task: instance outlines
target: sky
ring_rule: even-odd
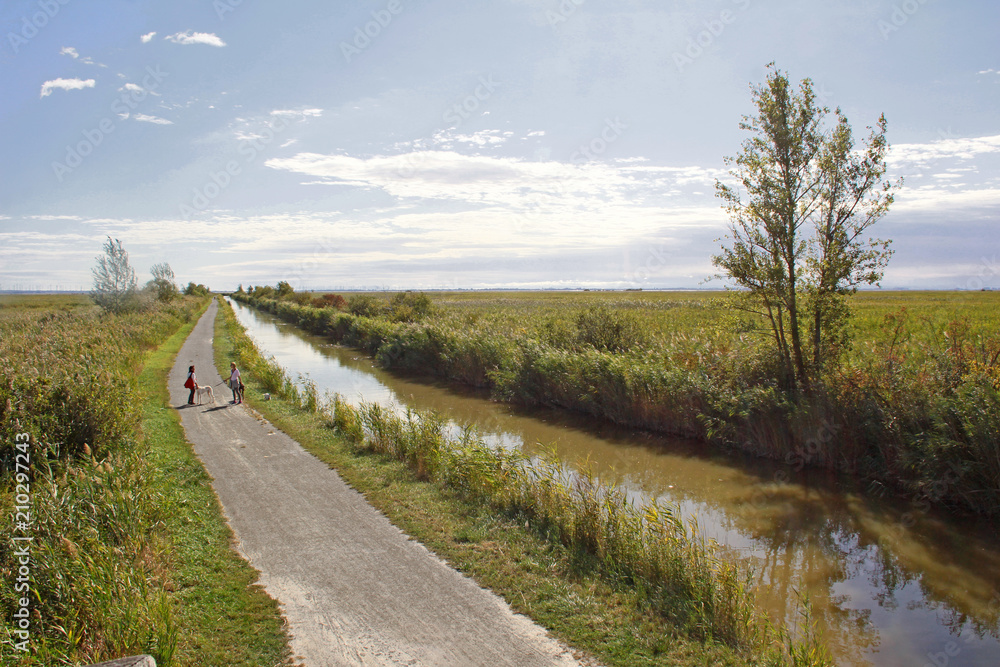
[[[747,136],[738,123],[753,110],[750,86],[762,84],[770,61],[795,81],[810,78],[822,104],[844,111],[860,139],[883,112],[888,120],[889,178],[904,179],[890,213],[872,229],[875,236],[892,239],[895,253],[882,281],[883,288],[1000,289],[1000,39],[1000,4],[992,0],[675,0],[367,0],[347,3],[324,0],[1,0],[0,22],[0,289],[89,290],[92,268],[108,237],[121,240],[142,283],[153,264],[167,262],[182,285],[195,281],[220,291],[287,280],[297,289],[626,288],[722,288],[710,259],[725,241],[728,220],[714,189]]]

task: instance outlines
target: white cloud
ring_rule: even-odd
[[[921,144],[897,144],[892,146],[887,161],[891,166],[896,167],[909,163],[917,165],[926,163],[931,160],[950,159],[971,159],[981,154],[1000,152],[1000,134],[986,137],[964,138],[949,138]]]
[[[504,144],[513,134],[513,132],[504,132],[502,133],[497,130],[485,130],[469,135],[456,134],[453,139],[458,142],[482,146]]]
[[[142,43],[146,43],[150,42],[157,33],[154,31],[140,36]]]
[[[93,88],[96,83],[94,79],[82,80],[77,78],[69,79],[64,79],[60,78],[44,82],[41,88],[41,97],[49,96],[54,89],[71,90],[77,90],[87,88]]]
[[[282,116],[298,116],[302,118],[311,117],[320,117],[324,109],[312,108],[298,110],[284,109],[275,110],[271,112],[271,115]]]
[[[139,113],[134,116],[135,121],[147,122],[155,124],[164,125],[170,125],[174,124],[173,121],[158,117]]]
[[[67,55],[74,59],[80,59],[79,62],[84,64],[93,65],[98,64],[90,57],[85,57],[81,59],[78,51],[73,47],[63,47],[60,51],[60,55]],[[102,67],[107,67],[104,65],[99,65]]]
[[[397,198],[433,200],[444,203],[461,203],[478,210],[495,207],[514,217],[550,216],[554,219],[577,219],[586,215],[598,216],[602,224],[619,224],[605,215],[613,209],[620,218],[641,217],[664,210],[693,205],[700,208],[719,208],[710,197],[692,195],[695,190],[714,183],[714,178],[725,172],[698,167],[653,167],[634,164],[618,165],[597,161],[580,164],[570,164],[554,161],[529,161],[506,157],[461,154],[451,150],[425,150],[419,149],[396,155],[363,157],[302,153],[286,158],[272,158],[264,164],[269,167],[308,175],[319,180],[309,180],[302,184],[343,186],[365,189],[380,189]],[[699,220],[715,219],[699,213]]]
[[[451,149],[456,144],[464,144],[482,147],[489,146],[497,146],[507,142],[514,133],[509,131],[491,130],[483,130],[470,134],[457,134],[453,128],[435,133],[432,138],[432,144],[445,149]],[[415,148],[425,147],[426,142],[418,140],[409,144]]]
[[[919,188],[904,187],[897,195],[892,208],[892,213],[924,214],[928,215],[945,214],[951,217],[958,216],[961,210],[966,217],[976,210],[992,214],[1000,207],[1000,189],[994,188],[967,189],[945,188],[928,186]]]
[[[165,40],[182,45],[203,44],[217,47],[223,47],[227,45],[223,40],[213,33],[200,33],[189,30],[182,33],[166,36]]]
[[[142,92],[144,89],[140,86],[136,84],[132,83],[126,83],[123,87],[119,89],[119,91]]]

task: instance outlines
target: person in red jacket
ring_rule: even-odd
[[[194,400],[195,392],[198,387],[195,374],[195,365],[190,365],[187,378],[185,382],[184,387],[190,390],[188,402],[188,405],[194,405]]]

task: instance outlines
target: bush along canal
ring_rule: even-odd
[[[543,409],[523,411],[489,400],[486,394],[387,373],[361,352],[306,333],[270,315],[233,302],[234,313],[265,356],[271,356],[298,384],[306,402],[321,403],[324,394],[339,394],[344,405],[337,419],[342,430],[367,433],[373,448],[389,442],[411,442],[412,447],[396,454],[422,461],[429,474],[440,456],[429,434],[404,418],[407,411],[437,413],[442,431],[457,438],[471,428],[486,444],[519,460],[534,460],[550,480],[548,488],[582,488],[595,518],[610,507],[655,505],[662,514],[637,518],[625,512],[616,515],[617,526],[603,525],[607,534],[621,533],[642,523],[643,530],[662,521],[680,523],[681,533],[690,537],[689,525],[697,524],[697,534],[719,543],[718,551],[684,550],[685,557],[659,561],[692,572],[714,568],[722,581],[731,576],[731,585],[706,594],[719,609],[731,601],[725,592],[739,586],[740,568],[726,570],[730,562],[748,565],[754,573],[758,605],[779,622],[794,628],[807,597],[815,626],[838,665],[922,665],[943,657],[951,664],[1000,664],[1000,541],[990,526],[937,513],[929,497],[909,502],[880,501],[824,473],[795,470],[795,466],[734,458],[698,443],[621,428],[562,411]],[[641,580],[643,573],[624,569],[629,556],[638,564],[648,555],[630,553],[578,520],[560,523],[566,498],[531,496],[521,487],[496,494],[508,504],[534,502],[540,518],[564,539],[590,540],[597,554],[619,567],[618,575]],[[741,612],[731,609],[710,619],[699,619],[713,636],[740,636]],[[831,420],[815,438],[837,438],[838,425]],[[685,583],[691,588],[710,585],[691,576]],[[488,464],[469,456],[465,467]],[[494,484],[487,475],[478,484]]]

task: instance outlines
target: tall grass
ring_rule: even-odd
[[[418,322],[392,317],[393,301],[370,295],[356,296],[353,312],[304,306],[288,301],[237,294],[237,298],[312,332],[371,353],[384,367],[444,377],[456,382],[490,388],[495,398],[531,405],[540,404],[576,410],[625,425],[693,437],[791,464],[840,470],[917,497],[931,494],[935,503],[996,518],[1000,515],[1000,322],[1000,296],[993,294],[859,294],[852,332],[854,344],[840,365],[829,368],[807,396],[790,393],[779,384],[776,362],[754,321],[736,322],[719,298],[701,295],[544,294],[488,295],[476,293],[437,296]]]
[[[700,534],[696,524],[683,522],[676,507],[654,503],[635,506],[621,488],[605,485],[589,472],[571,473],[553,457],[530,459],[518,451],[492,447],[465,431],[455,441],[444,434],[442,421],[434,416],[409,413],[403,418],[376,404],[364,403],[355,408],[335,396],[327,412],[332,425],[360,449],[384,454],[407,463],[422,478],[523,521],[539,533],[573,551],[581,568],[595,569],[611,581],[640,591],[645,604],[697,639],[721,641],[755,658],[755,664],[830,665],[832,661],[816,635],[805,633],[801,640],[778,628],[756,607],[751,572],[735,561],[723,556],[719,548]]]
[[[108,315],[91,306],[48,308],[6,308],[0,311],[0,364],[5,370],[0,392],[0,513],[8,522],[15,516],[15,433],[30,433],[31,524],[25,530],[31,535],[31,653],[14,652],[15,626],[12,615],[21,595],[13,587],[19,563],[8,540],[0,544],[0,637],[5,665],[52,665],[90,662],[137,653],[151,653],[161,665],[170,665],[178,634],[159,577],[155,526],[161,519],[158,492],[144,483],[149,471],[139,436],[140,408],[136,378],[145,353],[192,317],[204,300],[191,300],[138,314]]]

